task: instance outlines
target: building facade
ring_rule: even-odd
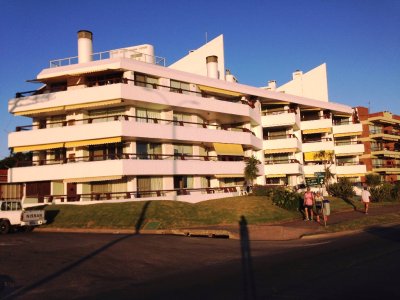
[[[260,161],[258,176],[254,184],[284,184],[295,186],[329,167],[335,178],[348,177],[358,181],[367,171],[359,158],[365,147],[359,140],[362,130],[361,124],[355,121],[352,107],[341,104],[240,84],[230,72],[225,72],[222,35],[168,67],[165,66],[165,60],[154,55],[154,47],[148,44],[96,53],[92,52],[92,32],[78,31],[78,56],[49,62],[51,67],[42,70],[35,80],[43,85],[35,91],[18,93],[9,102],[9,113],[32,118],[32,125],[17,127],[15,132],[9,134],[9,147],[15,152],[30,152],[31,158],[8,170],[8,182],[13,183],[24,183],[23,198],[26,204],[48,201],[82,203],[97,201],[116,201],[152,199],[163,199],[195,202],[240,194],[245,184],[243,174],[246,158],[254,156]]]
[[[362,135],[361,139],[365,146],[365,154],[361,156],[361,160],[366,166],[368,173],[377,174],[380,176],[382,182],[392,182],[400,180],[400,116],[385,111],[385,112],[370,113],[368,108],[364,107],[356,107],[355,109],[357,116],[363,127]]]

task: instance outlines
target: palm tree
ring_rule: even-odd
[[[258,166],[256,165],[260,164],[260,161],[253,155],[252,157],[248,158],[247,162],[246,160],[246,165],[244,169],[244,176],[247,183],[252,184],[255,178],[256,179],[257,178],[258,168]]]
[[[332,152],[328,152],[324,150],[322,150],[314,154],[314,160],[317,160],[322,162],[324,166],[324,185],[325,187],[329,185],[330,181],[334,178],[334,174],[332,173],[331,168],[333,164],[333,154]]]

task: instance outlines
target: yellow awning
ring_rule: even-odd
[[[327,160],[331,159],[334,153],[332,150],[326,150],[325,152],[325,156],[323,157],[318,157],[318,156],[320,152],[316,151],[312,152],[305,152],[304,155],[304,160],[307,161],[316,161]]]
[[[199,89],[206,92],[210,92],[215,93],[232,96],[237,97],[242,95],[241,93],[227,90],[218,88],[201,85],[198,85]]]
[[[122,178],[121,174],[116,176],[105,176],[93,177],[75,178],[64,179],[63,182],[66,183],[72,183],[77,182],[81,183],[84,182],[103,181],[118,180]]]
[[[284,153],[289,153],[296,152],[297,150],[297,148],[283,148],[281,149],[268,149],[264,151],[266,155],[267,154],[271,154]]]
[[[238,144],[231,144],[217,143],[213,143],[214,148],[217,153],[217,155],[224,155],[239,156],[243,156],[244,154],[243,148],[242,145]]]
[[[320,128],[316,129],[309,129],[301,131],[303,132],[303,134],[323,133],[329,133],[331,132],[331,128]]]
[[[122,103],[124,101],[121,99],[114,99],[112,100],[102,101],[86,103],[82,103],[78,104],[64,106],[66,110],[71,110],[83,108],[88,108],[100,106],[105,106],[109,105]]]
[[[59,111],[63,111],[65,107],[63,106],[58,106],[54,107],[51,107],[39,109],[30,110],[15,112],[14,115],[17,116],[23,116],[35,114],[47,112]]]
[[[363,173],[358,173],[354,174],[337,174],[337,177],[347,178],[356,177],[365,176],[365,174]]]
[[[13,150],[14,153],[19,152],[37,151],[42,150],[53,149],[58,148],[62,148],[64,145],[64,143],[53,143],[49,144],[35,145],[26,146],[14,147]]]
[[[352,136],[357,135],[357,136],[362,134],[362,132],[348,132],[344,133],[340,133],[334,134],[334,137],[341,137]]]
[[[91,145],[107,144],[112,143],[118,143],[122,141],[122,137],[113,137],[111,138],[107,138],[88,140],[83,140],[79,141],[67,142],[65,143],[65,147],[77,147]]]
[[[314,178],[317,177],[313,174],[305,174],[305,178]]]
[[[244,178],[244,175],[242,174],[218,174],[213,176],[215,176],[215,178]]]
[[[286,176],[286,174],[269,174],[265,176],[268,178],[285,178]]]

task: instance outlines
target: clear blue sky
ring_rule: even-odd
[[[400,0],[331,0],[229,1],[147,0],[143,1],[45,0],[28,1],[24,0],[0,0],[0,158],[8,155],[7,134],[15,129],[15,125],[29,125],[31,120],[20,117],[12,117],[7,111],[7,102],[16,92],[35,89],[39,86],[24,81],[36,77],[40,70],[48,66],[49,60],[77,55],[76,32],[81,29],[91,30],[94,34],[94,52],[147,43],[154,44],[157,55],[166,57],[168,65],[187,54],[188,50],[197,48],[205,42],[205,31],[209,40],[223,33],[225,41],[225,65],[234,73],[241,83],[257,86],[264,86],[268,80],[275,79],[279,85],[290,80],[292,72],[297,69],[307,71],[323,62],[327,62],[329,95],[332,101],[354,106],[361,105],[370,106],[373,111],[388,110],[400,115]]]

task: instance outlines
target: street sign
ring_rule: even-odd
[[[315,172],[314,175],[318,178],[324,178],[325,176],[325,172]]]
[[[317,178],[305,178],[306,184],[308,186],[315,186],[319,184]]]

